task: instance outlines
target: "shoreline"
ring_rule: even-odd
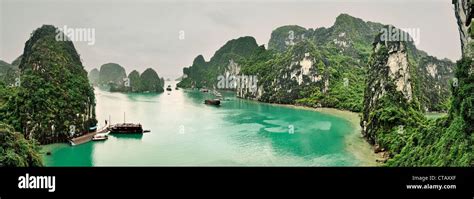
[[[243,99],[246,100],[251,101],[259,103],[264,103],[277,106],[290,107],[290,108],[307,110],[319,112],[325,114],[327,114],[344,119],[353,127],[353,130],[346,136],[344,141],[346,145],[346,151],[352,154],[360,161],[360,165],[353,165],[356,166],[382,166],[383,164],[377,162],[378,159],[383,159],[381,155],[374,152],[373,146],[368,143],[363,137],[361,133],[360,120],[359,113],[353,112],[346,110],[342,110],[334,108],[329,108],[325,107],[317,108],[299,105],[285,104],[270,103],[255,101],[256,100]]]
[[[358,159],[362,162],[359,166],[382,166],[383,164],[375,162],[378,159],[382,159],[381,155],[374,153],[373,146],[368,143],[361,134],[361,130],[359,113],[343,110],[332,108],[316,108],[315,111],[332,115],[342,118],[346,120],[350,123],[353,128],[353,130],[350,134],[345,137],[346,150],[354,155]]]

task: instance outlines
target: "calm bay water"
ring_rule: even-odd
[[[212,166],[217,165],[259,165],[326,166],[340,166],[359,165],[360,161],[346,149],[345,137],[352,132],[351,124],[344,119],[314,111],[261,103],[235,98],[232,93],[223,93],[227,100],[222,102],[220,108],[203,104],[204,99],[212,98],[211,94],[182,89],[160,94],[132,94],[112,93],[96,89],[97,106],[96,111],[100,126],[104,126],[104,122],[110,115],[112,123],[124,122],[124,113],[126,122],[141,123],[144,129],[148,129],[152,132],[141,135],[109,135],[108,141],[98,142],[91,142],[73,147],[66,144],[56,144],[43,147],[43,151],[52,151],[52,156],[43,156],[46,166],[143,166],[176,165],[182,166],[195,165],[201,166],[206,165]]]

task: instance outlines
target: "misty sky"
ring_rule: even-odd
[[[74,28],[95,28],[95,45],[89,45],[85,42],[74,42],[87,70],[98,68],[105,63],[113,62],[124,66],[128,73],[133,69],[140,71],[150,67],[155,69],[160,76],[175,78],[182,74],[182,68],[191,65],[194,58],[201,53],[207,61],[226,41],[243,36],[254,36],[259,45],[268,43],[272,30],[283,25],[299,25],[307,28],[330,27],[340,13],[346,13],[364,20],[394,25],[400,28],[419,28],[421,33],[419,48],[439,58],[448,58],[454,61],[460,58],[461,54],[458,29],[451,0],[297,0],[293,1],[251,0],[206,0],[192,1],[102,0],[95,1],[87,0],[78,1],[60,0],[0,0],[0,59],[10,63],[23,52],[24,45],[33,30],[44,24],[51,24],[61,28],[65,25]],[[184,39],[180,41],[180,31],[184,31]]]

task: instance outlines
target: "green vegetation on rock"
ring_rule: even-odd
[[[140,75],[140,85],[141,85],[139,90],[142,92],[162,92],[164,91],[163,86],[164,88],[164,80],[160,78],[156,72],[153,70],[154,69],[148,68]]]
[[[97,79],[95,79],[96,75],[96,69],[91,70],[89,74],[89,78],[92,84],[96,81],[98,86],[105,88],[107,88],[112,92],[163,92],[164,83],[164,79],[159,77],[155,70],[151,68],[146,69],[141,75],[138,71],[134,70],[127,76],[124,68],[118,64],[113,63],[109,63],[101,66],[101,68]]]
[[[467,76],[467,68],[471,66],[472,60],[469,58],[465,58],[457,63],[456,77],[462,81],[459,86],[453,88],[453,97],[452,104],[449,115],[435,120],[423,121],[416,123],[414,128],[408,130],[407,135],[403,138],[399,136],[393,136],[392,140],[404,140],[404,145],[398,150],[393,150],[394,157],[386,163],[390,166],[474,166],[474,158],[473,147],[474,135],[473,120],[474,84],[474,78]]]
[[[99,83],[100,77],[100,73],[98,69],[95,68],[91,70],[88,75],[89,82],[94,85],[98,85]]]
[[[42,162],[39,153],[39,147],[35,140],[29,140],[25,139],[21,133],[15,131],[12,127],[2,123],[0,123],[0,167],[29,167],[42,166]]]
[[[133,92],[144,93],[142,92],[160,93],[164,91],[163,86],[164,88],[164,79],[159,77],[155,70],[148,68],[140,75],[139,71],[133,70],[120,84],[116,84],[111,82],[108,84],[111,92]]]
[[[3,82],[8,85],[11,85],[15,83],[15,78],[17,78],[19,77],[18,72],[18,66],[7,63],[1,60],[0,61],[0,82]]]
[[[107,84],[112,83],[118,85],[122,84],[124,80],[125,77],[126,79],[126,73],[124,68],[118,64],[112,63],[106,63],[108,64],[103,64],[100,68],[99,79],[99,83],[102,84]]]
[[[465,58],[458,62],[455,75],[459,82],[458,84],[448,84],[452,89],[453,95],[448,116],[429,120],[424,117],[418,99],[426,100],[420,91],[416,92],[418,82],[424,82],[418,80],[412,62],[409,61],[406,42],[386,42],[380,41],[377,36],[374,48],[374,52],[371,58],[367,75],[367,86],[364,98],[364,109],[361,123],[363,134],[370,143],[375,145],[376,151],[386,153],[387,166],[472,166],[474,162],[472,148],[473,134],[472,121],[474,121],[473,113],[474,91],[474,79],[469,74],[469,69],[473,61],[469,58]]]
[[[2,99],[0,118],[3,122],[12,126],[17,131],[23,133],[27,139],[36,139],[41,143],[62,142],[74,135],[79,135],[87,131],[89,127],[96,125],[95,114],[95,99],[93,89],[89,84],[87,74],[82,65],[80,58],[71,41],[56,41],[57,28],[49,25],[45,25],[33,32],[32,36],[26,43],[19,67],[20,71],[20,83],[19,87],[1,88],[6,95]]]
[[[229,67],[231,60],[238,64],[242,63],[253,55],[265,50],[262,46],[258,46],[255,39],[247,36],[228,41],[224,46],[217,50],[208,63],[201,54],[194,59],[192,66],[182,69],[185,76],[177,85],[178,87],[189,88],[200,88],[204,87],[211,88],[215,87],[218,81],[218,77],[229,71]]]
[[[383,28],[394,27],[372,22],[366,22],[361,19],[345,14],[341,14],[336,19],[334,25],[328,28],[307,29],[296,25],[283,26],[273,30],[268,46],[268,50],[258,46],[253,38],[245,37],[229,41],[207,62],[200,56],[196,57],[191,67],[182,69],[186,77],[177,86],[188,88],[216,87],[218,76],[228,73],[232,76],[243,75],[256,75],[258,80],[258,89],[251,91],[245,88],[235,88],[239,97],[273,103],[296,104],[314,107],[330,107],[354,111],[362,111],[367,66],[372,50],[373,39]],[[453,63],[448,60],[439,60],[416,48],[413,41],[406,43],[406,50],[414,72],[412,76],[414,80],[414,92],[421,95],[419,102],[424,111],[447,111],[450,103],[446,100],[450,94],[449,81],[453,76]],[[234,46],[239,46],[245,50],[237,53]],[[230,54],[238,54],[243,56],[223,56]],[[248,55],[243,52],[253,52]],[[229,64],[234,61],[236,65]]]

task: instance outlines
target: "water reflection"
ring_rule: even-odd
[[[109,136],[114,137],[118,139],[124,139],[141,140],[143,138],[143,134],[109,134]]]

